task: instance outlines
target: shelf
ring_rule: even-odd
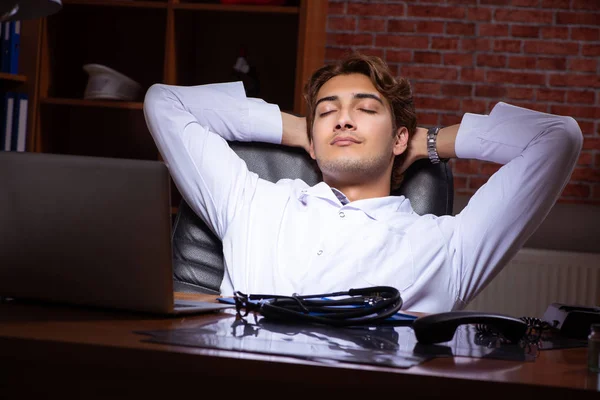
[[[209,4],[187,3],[171,4],[170,6],[174,9],[179,10],[200,10],[211,11],[234,12],[245,12],[260,13],[299,14],[299,7],[285,6],[274,6],[252,5],[242,5],[220,4]]]
[[[131,102],[107,100],[95,100],[81,99],[59,98],[43,98],[39,100],[43,104],[62,105],[71,106],[95,107],[120,109],[137,110],[143,110],[143,102]]]
[[[65,0],[64,4],[71,4],[95,6],[104,6],[138,8],[160,8],[165,9],[167,8],[181,10],[205,10],[212,11],[235,12],[269,13],[290,14],[299,14],[299,7],[295,6],[280,6],[258,5],[244,5],[222,4],[214,3],[210,4],[206,3],[182,3],[176,4],[163,2],[145,1],[121,0]]]
[[[4,81],[8,81],[15,82],[23,83],[27,81],[27,77],[24,75],[5,73],[0,73],[0,80]]]
[[[63,4],[75,4],[79,5],[100,6],[122,7],[135,8],[159,8],[166,9],[168,5],[164,3],[152,1],[144,1],[122,0],[63,0]]]

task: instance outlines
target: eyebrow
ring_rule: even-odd
[[[380,97],[374,94],[366,93],[358,93],[353,96],[354,99],[367,99],[367,98],[376,100],[377,101],[383,105],[384,104]],[[333,96],[329,96],[319,99],[315,105],[315,109],[321,102],[328,101],[338,101],[339,97],[335,95]]]

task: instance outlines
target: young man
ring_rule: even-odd
[[[401,292],[405,310],[436,312],[462,309],[500,271],[544,219],[570,177],[582,145],[582,133],[573,118],[546,114],[498,102],[489,115],[465,114],[460,124],[437,130],[417,128],[410,87],[404,79],[395,80],[381,59],[354,55],[335,66],[325,66],[314,74],[307,86],[308,117],[304,119],[280,112],[279,106],[245,96],[241,82],[185,87],[155,84],[147,92],[143,109],[148,126],[181,194],[222,241],[226,267],[221,289],[223,295],[232,295],[235,289],[247,293],[291,294],[316,294],[377,285],[393,286]],[[390,188],[398,183],[400,175],[414,160],[428,157],[435,163],[440,158],[472,158],[505,164],[472,198],[463,211],[455,216],[417,215],[403,196],[389,196]],[[323,182],[311,187],[299,180],[266,181],[253,174],[227,144],[227,140],[258,141],[304,147],[316,161],[323,175]]]

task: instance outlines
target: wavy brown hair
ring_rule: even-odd
[[[347,75],[355,73],[359,73],[369,77],[375,88],[387,99],[391,109],[393,130],[392,135],[396,134],[397,128],[403,126],[407,128],[410,140],[416,131],[417,123],[411,88],[408,80],[402,77],[395,78],[384,61],[378,57],[365,55],[355,52],[334,64],[324,66],[314,72],[304,88],[304,95],[308,110],[307,119],[307,131],[308,137],[312,142],[313,126],[316,108],[317,96],[320,89],[328,80],[339,75]],[[391,190],[397,189],[401,184],[403,176],[399,169],[406,155],[406,151],[395,157],[391,177]]]

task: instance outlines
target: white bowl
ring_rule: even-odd
[[[83,68],[89,76],[86,88],[84,94],[84,99],[106,99],[132,101],[136,99],[141,89],[141,85],[130,78],[115,70],[100,64],[85,64]]]

